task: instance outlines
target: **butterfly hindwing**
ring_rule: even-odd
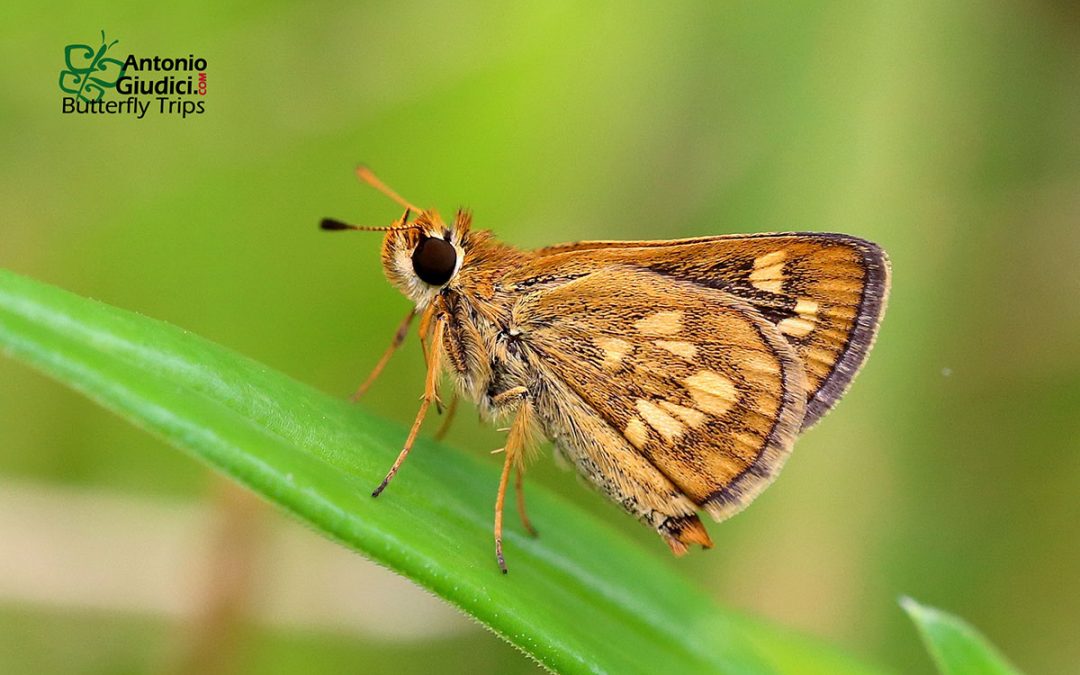
[[[805,383],[802,364],[776,327],[745,302],[731,295],[636,268],[615,265],[528,294],[514,307],[514,324],[521,332],[520,338],[541,371],[562,383],[698,505],[719,519],[729,516],[743,507],[771,482],[782,465],[799,430],[805,407]]]

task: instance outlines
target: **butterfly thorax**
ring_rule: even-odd
[[[460,270],[452,282],[440,292],[438,303],[445,314],[446,327],[443,345],[449,371],[465,397],[477,404],[483,416],[490,419],[501,417],[515,407],[515,400],[501,405],[495,402],[499,395],[516,387],[531,387],[529,365],[520,348],[520,332],[514,322],[513,307],[521,298],[520,293],[502,283],[502,279],[531,260],[531,255],[501,244],[487,232],[474,232],[465,238],[465,256]]]

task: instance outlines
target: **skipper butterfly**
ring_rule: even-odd
[[[474,402],[486,420],[510,420],[495,507],[495,551],[500,570],[507,571],[502,548],[503,507],[511,472],[515,474],[517,504],[525,529],[535,534],[525,512],[521,489],[525,452],[545,439],[594,486],[658,533],[677,556],[692,544],[713,545],[698,512],[723,520],[743,509],[777,477],[797,437],[830,410],[849,387],[872,346],[887,300],[890,270],[887,255],[878,245],[846,234],[786,233],[711,236],[667,241],[586,241],[524,251],[497,241],[489,231],[473,230],[471,214],[460,210],[448,224],[433,210],[415,208],[361,166],[357,175],[404,207],[405,215],[388,227],[360,227],[324,218],[322,229],[384,231],[381,258],[386,278],[414,304],[390,346],[353,398],[360,398],[381,371],[417,316],[428,369],[423,398],[401,453],[372,495],[378,497],[401,467],[432,404],[439,406],[439,375],[447,370],[462,397]]]

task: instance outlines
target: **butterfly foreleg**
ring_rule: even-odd
[[[421,401],[421,405],[402,450],[385,477],[371,495],[376,498],[386,487],[398,470],[410,451],[429,407],[432,402],[437,402],[437,383],[440,367],[440,358],[445,328],[445,318],[441,313],[434,317],[434,325],[431,331],[430,353],[428,361],[428,370],[425,382],[425,390]]]
[[[434,344],[432,323],[434,315],[434,308],[442,303],[437,301],[430,306],[425,312],[421,314],[418,332],[420,340],[422,352],[426,366],[430,366],[431,360],[431,353]],[[448,418],[436,433],[437,439],[448,430],[450,419]],[[434,402],[438,413],[442,416],[443,412],[441,398],[436,394]],[[440,344],[445,344],[445,341],[440,341]]]

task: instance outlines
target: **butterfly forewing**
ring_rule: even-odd
[[[614,265],[529,295],[515,307],[515,324],[522,330],[522,339],[551,377],[566,384],[598,416],[697,505],[720,519],[738,511],[772,480],[785,460],[802,421],[805,405],[805,382],[801,363],[775,326],[746,303],[728,293],[668,278],[650,270]]]
[[[651,270],[663,275],[738,296],[759,311],[793,347],[806,368],[808,406],[802,425],[805,430],[827,412],[847,389],[869,352],[882,314],[889,283],[889,263],[880,246],[848,235],[817,233],[778,234],[734,235],[681,240],[646,242],[584,242],[555,246],[537,251],[540,260],[567,270],[580,266],[631,265]]]

